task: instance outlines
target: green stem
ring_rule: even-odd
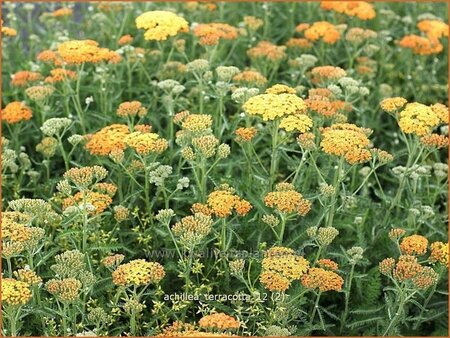
[[[348,315],[348,310],[350,295],[351,291],[352,281],[354,273],[355,264],[352,264],[349,276],[348,283],[348,287],[346,291],[345,292],[345,304],[344,311],[341,322],[340,333],[342,334],[343,329],[345,325],[346,320]]]

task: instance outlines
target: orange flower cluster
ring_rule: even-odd
[[[321,1],[321,8],[325,10],[330,10],[353,17],[357,17],[362,20],[368,20],[372,19],[376,17],[376,13],[373,5],[367,2],[361,1],[352,1],[348,2],[342,1]]]
[[[103,128],[99,131],[89,137],[89,140],[85,146],[91,155],[97,155],[106,156],[110,154],[113,150],[124,150],[126,146],[124,141],[125,137],[129,134],[129,130],[128,126],[119,124],[113,124]]]
[[[290,38],[286,43],[286,47],[293,49],[295,48],[302,49],[308,49],[312,47],[312,43],[307,39],[303,38]]]
[[[443,45],[436,39],[431,39],[414,34],[410,34],[403,37],[398,43],[400,47],[410,49],[416,54],[421,55],[426,55],[437,54],[443,51]]]
[[[320,292],[333,291],[341,291],[344,282],[343,278],[336,273],[332,271],[328,271],[324,269],[320,268],[310,268],[306,274],[301,277],[301,282],[304,287],[314,289],[319,289]]]
[[[303,198],[302,194],[296,191],[293,185],[288,183],[280,183],[275,186],[275,191],[269,193],[265,196],[264,201],[265,205],[272,208],[276,208],[279,212],[284,213],[290,213],[297,212],[299,215],[304,216],[311,210],[311,202]]]
[[[325,88],[320,88],[316,89],[309,90],[309,95],[305,102],[310,110],[324,116],[328,117],[333,116],[339,112],[348,112],[352,110],[352,105],[341,100],[333,100],[332,97],[331,91]],[[321,91],[317,90],[320,89]]]
[[[73,197],[68,197],[64,199],[63,204],[63,210],[67,209],[70,206],[76,206],[85,203],[91,204],[96,209],[89,213],[96,215],[103,213],[106,209],[112,202],[112,198],[109,195],[101,193],[89,191],[77,192]]]
[[[313,41],[317,41],[321,39],[324,42],[328,44],[334,44],[340,39],[341,35],[339,31],[336,26],[326,21],[320,21],[314,23],[310,26],[304,30],[304,35],[308,40]]]
[[[209,328],[222,330],[235,329],[239,329],[240,325],[239,321],[233,317],[228,315],[224,313],[215,313],[213,314],[207,315],[201,318],[199,322],[200,327],[205,328]]]
[[[73,14],[73,10],[69,8],[60,8],[51,13],[51,16],[58,18],[70,16]]]
[[[423,236],[419,235],[413,235],[405,237],[404,237],[400,245],[400,248],[403,254],[410,255],[422,255],[426,253],[428,244],[428,240]]]
[[[208,196],[207,203],[210,213],[222,218],[227,217],[231,215],[234,209],[239,216],[244,216],[250,211],[252,207],[250,203],[244,199],[241,198],[235,194],[235,190],[227,185],[220,185],[215,191],[211,192]]]
[[[247,128],[240,128],[236,129],[235,133],[236,135],[236,141],[240,143],[246,142],[250,142],[256,135],[257,133],[257,129],[253,127],[249,127]]]
[[[260,281],[264,286],[267,289],[271,291],[286,291],[294,280],[300,280],[301,276],[306,272],[309,266],[309,262],[301,256],[297,255],[292,249],[284,247],[273,247],[265,252],[262,264],[262,272],[260,276]]]
[[[32,113],[31,109],[22,102],[14,101],[6,105],[3,109],[1,113],[1,119],[5,121],[9,124],[13,124],[17,123],[21,121],[30,120],[32,117]]]
[[[247,51],[247,55],[252,59],[257,59],[261,58],[270,61],[275,62],[279,62],[286,57],[286,46],[278,46],[268,41],[260,41],[256,46],[251,48]]]
[[[339,123],[328,127],[320,129],[322,137],[320,145],[324,152],[331,155],[344,156],[347,162],[352,165],[369,161],[372,157],[371,152],[367,149],[370,143],[367,135],[371,133],[371,129],[361,128],[353,124],[345,123]]]
[[[339,67],[331,66],[321,66],[317,67],[314,67],[311,71],[311,82],[315,84],[325,83],[327,82],[336,81],[343,77],[345,77],[347,74],[345,70]]]
[[[238,30],[234,27],[228,24],[222,23],[205,23],[205,24],[197,24],[193,30],[194,35],[200,39],[200,44],[206,46],[218,45],[220,39],[229,40],[235,40],[238,36]]]
[[[31,83],[38,81],[42,79],[42,75],[40,73],[31,71],[19,71],[12,76],[11,83],[12,86],[21,87],[29,85]]]
[[[141,102],[137,101],[133,101],[129,102],[124,102],[120,104],[116,112],[117,115],[121,117],[126,117],[128,116],[133,117],[137,115],[137,116],[142,117],[146,115],[148,110],[144,107],[143,107]]]
[[[420,138],[420,142],[425,146],[431,148],[435,148],[439,149],[443,148],[448,147],[449,143],[449,140],[447,136],[433,133],[432,134],[426,135]]]
[[[244,70],[233,77],[233,80],[243,85],[255,85],[259,87],[264,86],[267,82],[267,78],[259,72],[255,70]]]
[[[442,37],[448,37],[449,30],[449,26],[445,22],[437,20],[421,20],[417,25],[418,29],[422,32],[425,33],[430,40],[434,40],[438,39]]]
[[[118,45],[122,46],[125,45],[131,44],[133,41],[133,37],[131,35],[127,34],[122,36],[121,36],[118,41]]]
[[[60,57],[57,52],[50,50],[44,50],[37,55],[37,60],[40,61],[52,64],[56,66],[60,66],[64,64],[63,63]]]
[[[317,263],[321,268],[328,269],[333,271],[337,271],[339,267],[337,263],[330,259],[319,259],[317,262]]]
[[[45,82],[53,84],[56,83],[62,82],[66,80],[75,80],[77,77],[77,73],[73,71],[61,68],[56,68],[50,71],[51,75],[51,76],[46,77]]]
[[[121,56],[115,52],[110,50],[106,48],[100,48],[98,42],[91,40],[71,40],[62,43],[58,47],[58,52],[59,56],[65,63],[70,64],[97,63],[104,62],[108,61],[112,63],[117,63],[121,60]]]

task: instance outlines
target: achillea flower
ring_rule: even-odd
[[[437,54],[443,51],[443,45],[436,39],[432,39],[412,34],[411,35],[407,35],[402,38],[398,43],[400,47],[410,49],[416,54],[421,55],[426,55]]]
[[[106,156],[114,150],[124,150],[126,146],[124,139],[129,134],[129,130],[128,126],[119,124],[113,124],[103,128],[91,136],[85,147],[91,155],[97,155]]]
[[[227,217],[231,215],[233,210],[240,216],[245,216],[252,208],[251,204],[247,201],[241,198],[235,194],[235,190],[227,185],[221,185],[208,195],[207,202],[208,207],[214,215],[223,218]]]
[[[345,36],[345,39],[351,43],[360,44],[366,41],[366,40],[373,39],[377,37],[377,33],[374,31],[369,29],[365,29],[357,27],[353,27],[348,30]]]
[[[108,172],[106,169],[100,166],[85,166],[87,167],[76,168],[72,168],[68,170],[68,171],[64,173],[64,178],[70,182],[74,183],[78,187],[84,190],[91,185],[102,180],[107,176]]]
[[[360,164],[368,162],[372,159],[372,154],[369,150],[365,149],[361,149],[357,148],[358,149],[353,149],[347,152],[344,156],[344,157],[347,162],[348,163],[352,165]]]
[[[385,259],[379,263],[379,268],[381,274],[388,276],[386,275],[390,275],[395,266],[395,262],[396,263],[394,258],[387,258]]]
[[[36,145],[36,151],[42,153],[44,157],[50,158],[54,156],[56,152],[58,145],[58,140],[52,137],[44,137],[39,144]]]
[[[236,137],[236,141],[239,143],[242,143],[249,142],[255,137],[257,133],[257,129],[253,127],[250,127],[246,128],[242,127],[235,130]]]
[[[288,132],[296,131],[302,133],[304,133],[310,130],[313,125],[313,123],[312,119],[308,116],[304,114],[299,114],[297,115],[290,115],[286,117],[282,118],[280,123],[279,128],[284,129]]]
[[[334,82],[346,76],[346,74],[347,74],[345,70],[339,67],[329,66],[318,66],[320,67],[316,67],[311,70],[311,82],[315,84],[325,83],[330,82]]]
[[[315,135],[313,133],[307,132],[309,133],[300,134],[297,138],[297,142],[299,145],[301,147],[306,150],[312,151],[316,149],[315,139]]]
[[[406,98],[400,97],[393,97],[391,98],[387,98],[381,101],[380,105],[383,110],[384,111],[388,113],[394,113],[398,111],[404,107],[407,102]]]
[[[419,235],[412,235],[404,238],[403,239],[400,245],[400,250],[401,248],[402,253],[409,255],[422,255],[426,253],[428,244],[428,240],[423,236]]]
[[[422,32],[426,34],[429,39],[432,40],[438,39],[442,37],[446,37],[448,36],[449,26],[445,22],[437,20],[421,20],[417,25],[418,29]]]
[[[15,275],[18,281],[24,282],[31,286],[34,285],[38,285],[42,282],[42,278],[36,274],[37,273],[33,271],[28,268],[23,268],[25,269],[20,269],[16,271],[14,271],[14,277]]]
[[[11,84],[11,85],[17,87],[21,87],[29,85],[31,83],[36,82],[42,79],[42,75],[38,72],[28,71],[20,71],[12,75]]]
[[[14,101],[6,105],[6,107],[2,109],[1,115],[1,119],[5,121],[9,124],[14,124],[23,121],[30,120],[32,117],[32,113],[31,109],[22,102]]]
[[[449,140],[447,136],[446,136],[433,133],[428,135],[423,136],[420,138],[420,142],[425,146],[431,148],[435,148],[440,149],[446,147],[448,147],[449,143]]]
[[[439,242],[435,242],[431,244],[431,248],[430,259],[429,257],[430,262],[434,263],[438,262],[446,266],[448,266],[448,252],[449,247],[448,243]]]
[[[449,122],[449,111],[448,107],[440,103],[437,103],[430,106],[430,107],[437,116],[438,116],[442,123],[444,123],[448,124]]]
[[[114,219],[118,222],[122,222],[128,219],[130,214],[130,210],[127,208],[123,206],[119,205],[114,207]]]
[[[52,95],[56,89],[52,86],[46,85],[37,85],[39,86],[34,86],[30,87],[25,90],[26,95],[33,101],[42,101],[46,99]]]
[[[205,23],[196,25],[192,33],[200,39],[200,44],[207,46],[217,45],[220,39],[229,40],[235,40],[238,36],[238,30],[234,27],[228,24],[222,23]]]
[[[106,194],[112,198],[113,197],[114,197],[117,190],[118,189],[116,185],[111,183],[107,183],[101,182],[102,183],[97,183],[92,187],[94,191],[101,192],[99,193]]]
[[[317,263],[321,268],[328,269],[333,271],[337,271],[339,267],[337,263],[330,259],[319,259],[317,262]]]
[[[286,47],[287,47],[292,49],[297,48],[302,50],[309,49],[313,46],[311,42],[307,39],[303,38],[290,38],[286,43]]]
[[[415,102],[406,104],[405,108],[400,112],[398,124],[401,130],[407,134],[413,133],[419,136],[422,136],[431,133],[432,129],[440,124],[440,120],[437,114],[430,107],[420,103]]]
[[[331,226],[327,226],[329,227],[322,227],[318,228],[317,237],[319,244],[323,246],[327,246],[331,244],[340,232],[335,228]]]
[[[1,291],[2,301],[5,305],[14,306],[20,306],[25,304],[32,298],[32,294],[29,287],[29,284],[25,282],[16,280],[11,278],[3,278],[2,281]]]
[[[264,201],[265,205],[269,207],[277,209],[280,213],[291,213],[296,212],[303,216],[307,214],[311,208],[311,202],[303,198],[302,194],[296,191],[295,190],[293,184],[284,183],[280,183],[275,186],[275,191],[269,193],[265,196]]]
[[[399,228],[395,228],[390,230],[388,235],[391,240],[396,241],[402,237],[406,232],[404,229]]]
[[[376,148],[371,148],[370,151],[372,155],[372,157],[379,161],[380,163],[385,164],[393,161],[394,160],[394,156],[388,152],[387,151]]]
[[[131,44],[133,41],[133,37],[131,35],[127,34],[122,36],[121,36],[118,41],[118,45],[122,46],[125,45]]]
[[[326,117],[330,117],[335,116],[338,112],[345,111],[351,111],[352,107],[351,104],[345,102],[340,100],[331,100],[328,96],[313,95],[309,95],[308,99],[304,100],[310,110],[319,114]]]
[[[115,271],[112,274],[113,283],[117,285],[126,286],[134,285],[136,286],[147,285],[153,283],[158,283],[165,275],[164,267],[158,263],[154,262],[148,262],[143,259],[135,259],[128,263],[119,265]]]
[[[308,40],[313,41],[317,41],[321,39],[324,42],[328,44],[334,44],[340,39],[341,35],[339,31],[336,26],[326,21],[322,21],[314,23],[306,29],[304,31],[304,35]]]
[[[219,144],[219,140],[213,135],[206,135],[202,136],[196,137],[192,139],[192,144],[199,155],[205,158],[209,158],[213,157],[216,153],[218,144]]]
[[[63,17],[72,16],[73,14],[73,10],[69,8],[60,8],[50,13],[52,17],[59,18]]]
[[[252,16],[244,16],[243,21],[245,26],[250,30],[255,31],[261,27],[262,25],[263,27],[264,22],[262,19]]]
[[[247,51],[247,55],[248,55],[250,59],[263,59],[274,62],[279,62],[286,57],[286,46],[278,46],[268,41],[260,41],[256,46],[251,48]]]
[[[2,36],[13,37],[15,37],[17,35],[17,31],[14,29],[10,27],[4,26],[2,24],[1,30]]]
[[[368,20],[372,19],[376,17],[376,13],[372,4],[362,1],[343,2],[341,1],[321,1],[321,8],[325,10],[332,10],[338,13],[344,14],[350,16],[355,16],[362,20]]]
[[[101,260],[101,264],[108,268],[116,268],[121,264],[125,257],[124,255],[120,254],[113,254],[115,255],[110,255],[105,257]]]
[[[166,139],[160,138],[158,134],[154,133],[147,133],[135,132],[125,136],[124,141],[126,145],[132,148],[139,154],[143,155],[147,155],[151,153],[159,154],[166,150],[169,145]]]
[[[201,213],[196,213],[192,216],[187,216],[181,219],[181,221],[176,223],[172,228],[174,235],[180,238],[181,243],[189,247],[193,245],[197,245],[211,232],[212,228],[213,221],[211,216]]]
[[[61,68],[56,68],[50,71],[51,75],[45,78],[45,82],[47,83],[51,83],[52,84],[61,82],[74,80],[77,79],[77,73],[73,71]]]
[[[289,115],[306,113],[306,103],[300,98],[294,94],[290,93],[286,93],[276,94],[270,93],[272,87],[266,91],[266,93],[254,96],[247,100],[243,106],[243,108],[249,115],[260,115],[264,121],[273,120],[279,117],[284,117]]]
[[[91,40],[70,40],[60,44],[57,49],[59,56],[61,60],[68,64],[94,63],[106,62],[117,63],[121,58],[119,54],[106,48],[100,48],[98,42]]]
[[[117,115],[121,117],[126,117],[128,116],[133,117],[135,116],[144,117],[147,113],[148,112],[146,108],[142,106],[142,103],[138,101],[132,101],[130,102],[124,102],[120,104],[116,112]]]
[[[154,40],[158,41],[167,40],[168,37],[177,35],[180,32],[187,32],[189,28],[188,23],[185,19],[179,16],[174,13],[166,11],[150,11],[142,14],[137,17],[135,21],[137,29],[145,29],[146,31],[144,35],[145,40]]]
[[[331,155],[344,156],[350,164],[354,164],[360,161],[370,159],[371,155],[370,152],[362,152],[369,146],[370,142],[367,136],[367,130],[358,127],[352,124],[335,124],[330,127],[324,128],[321,129],[322,140],[320,144],[321,147],[324,152]]]
[[[235,329],[239,329],[240,325],[239,321],[233,317],[228,315],[224,313],[216,313],[208,315],[201,318],[199,322],[200,327],[205,328],[224,330]]]
[[[439,275],[430,267],[423,267],[421,271],[415,276],[412,279],[413,284],[418,288],[421,289],[426,289],[436,284],[437,284]]]
[[[301,277],[301,282],[304,287],[314,289],[319,289],[320,292],[333,291],[341,291],[344,282],[343,278],[334,272],[325,270],[321,268],[309,268],[307,273]]]
[[[37,55],[37,60],[40,61],[52,64],[56,66],[61,66],[63,63],[61,57],[55,51],[49,50],[44,50]]]
[[[262,273],[260,276],[260,281],[264,286],[267,289],[271,291],[284,291],[288,289],[291,283],[295,280],[300,280],[301,276],[306,272],[309,266],[309,262],[301,256],[297,255],[292,249],[283,247],[273,247],[265,252],[263,261],[262,262]]]
[[[181,123],[181,127],[185,130],[192,133],[196,133],[203,132],[210,129],[212,125],[212,117],[211,115],[203,114],[189,114],[189,115],[185,117]]]
[[[73,302],[79,299],[80,294],[82,286],[82,283],[78,279],[72,278],[65,278],[61,280],[53,279],[49,280],[45,285],[48,292],[54,295],[63,302]]]
[[[97,215],[103,213],[109,206],[112,202],[112,198],[109,195],[96,192],[86,191],[78,192],[72,197],[68,197],[63,200],[63,210],[67,209],[70,206],[80,206],[84,203],[89,204],[93,206],[94,210],[89,210],[91,214]],[[87,207],[84,204],[83,208]]]
[[[417,262],[417,258],[413,256],[405,255],[401,255],[393,271],[393,277],[400,282],[403,282],[412,278],[422,271],[423,267]]]
[[[257,71],[255,70],[248,69],[241,72],[233,77],[234,81],[243,85],[252,86],[262,87],[263,86],[267,83],[267,78],[263,75]]]

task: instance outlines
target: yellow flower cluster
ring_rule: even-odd
[[[244,199],[241,198],[235,194],[235,190],[227,185],[222,185],[208,195],[207,203],[207,207],[211,210],[211,214],[213,214],[219,217],[223,218],[227,217],[231,215],[234,209],[239,216],[244,216],[250,211],[252,207],[250,203]]]
[[[115,271],[112,274],[113,283],[117,285],[125,286],[136,285],[134,286],[146,285],[152,283],[157,283],[165,276],[165,272],[163,266],[158,263],[154,262],[148,262],[143,259],[138,259],[130,261],[129,263],[119,265]]]
[[[60,44],[57,49],[59,58],[64,62],[68,64],[96,63],[104,62],[108,61],[112,63],[118,63],[121,59],[120,55],[115,52],[110,50],[106,48],[100,48],[98,42],[91,40],[70,40]]]
[[[280,183],[275,186],[275,191],[269,193],[265,196],[264,201],[265,205],[272,208],[276,208],[279,212],[284,213],[291,213],[296,212],[302,216],[306,215],[311,209],[311,202],[303,198],[302,194],[296,191],[293,185],[288,183]]]
[[[209,328],[222,330],[237,329],[240,327],[239,321],[233,317],[228,315],[224,313],[216,313],[208,315],[201,318],[199,322],[199,326],[203,328]]]
[[[293,115],[302,114],[306,112],[307,107],[304,101],[296,95],[291,92],[289,93],[284,92],[279,94],[270,93],[272,87],[266,90],[266,93],[252,97],[244,103],[243,107],[244,111],[251,115],[258,115],[262,117],[264,121],[275,120],[276,118],[285,117],[289,115]]]
[[[307,273],[302,276],[301,281],[302,285],[307,288],[315,289],[319,289],[320,292],[333,291],[341,291],[344,282],[343,278],[336,273],[332,271],[328,271],[322,268],[309,268]]]
[[[158,134],[154,133],[133,132],[126,136],[123,140],[125,144],[132,148],[139,154],[143,155],[147,155],[151,153],[160,154],[168,148],[168,142],[166,139],[160,138]]]
[[[406,133],[409,134],[413,133],[419,136],[422,136],[431,133],[432,129],[437,126],[442,122],[439,117],[432,108],[420,103],[414,102],[406,104],[405,108],[400,112],[398,124],[401,130]]]
[[[11,278],[2,278],[1,287],[1,299],[6,305],[15,306],[20,306],[25,304],[32,298],[32,294],[29,287],[29,284],[25,282],[16,280]]]
[[[296,115],[292,115],[282,118],[279,127],[282,129],[284,129],[289,132],[296,131],[302,133],[304,133],[310,130],[313,125],[313,123],[312,119],[308,116],[304,114],[300,114]]]
[[[387,98],[381,101],[380,105],[383,110],[388,113],[394,113],[398,111],[404,107],[407,102],[406,98],[400,97],[394,97],[390,98]]]
[[[308,270],[309,262],[301,256],[297,255],[292,249],[284,247],[273,247],[265,252],[262,264],[262,272],[260,276],[260,281],[264,286],[267,289],[271,291],[286,291],[294,280],[300,280],[303,274]]]
[[[150,11],[142,14],[137,17],[135,21],[137,29],[145,29],[146,31],[144,35],[145,40],[157,40],[155,41],[167,40],[168,37],[177,35],[180,32],[187,32],[189,28],[188,23],[185,19],[179,16],[174,13],[167,11]]]
[[[431,248],[430,261],[431,262],[433,263],[438,262],[446,266],[448,266],[448,260],[449,244],[447,243],[439,242],[435,242],[431,244]]]

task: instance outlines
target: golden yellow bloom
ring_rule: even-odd
[[[244,103],[243,108],[249,115],[260,115],[264,121],[273,120],[277,118],[295,114],[301,114],[306,112],[307,106],[303,100],[294,94],[288,93],[274,94],[266,93],[258,95],[252,97]],[[267,91],[271,91],[270,87]]]
[[[96,209],[90,213],[95,215],[100,214],[105,211],[108,206],[112,203],[112,198],[108,195],[96,192],[86,191],[81,192],[77,192],[73,197],[68,197],[64,199],[63,204],[63,210],[67,209],[70,206],[80,205],[84,202],[92,205]]]
[[[301,132],[299,133],[304,133],[310,130],[313,125],[313,123],[312,119],[308,116],[304,114],[299,114],[295,115],[290,115],[286,117],[282,118],[280,123],[279,128],[284,129],[289,132],[296,131]]]
[[[407,102],[406,98],[400,97],[394,97],[390,98],[387,98],[381,101],[380,104],[381,108],[386,112],[390,113],[394,113],[404,107]]]
[[[157,40],[155,41],[167,40],[168,37],[177,35],[180,32],[187,32],[189,28],[188,23],[185,19],[179,16],[174,13],[166,11],[150,11],[142,14],[137,17],[135,21],[137,29],[145,29],[146,31],[144,35],[145,40]]]
[[[408,134],[414,133],[419,136],[422,136],[431,133],[432,129],[440,124],[440,120],[438,116],[430,107],[420,103],[415,102],[413,103],[408,103],[403,110],[399,113],[400,118],[398,122],[400,129],[404,132]]]
[[[429,39],[438,39],[442,37],[446,37],[448,36],[449,26],[445,22],[437,20],[421,20],[417,25],[418,29],[422,32],[423,32],[427,35]]]
[[[158,134],[154,133],[133,132],[126,136],[125,136],[124,140],[125,144],[134,149],[138,154],[147,155],[153,153],[160,154],[168,148],[168,142],[166,139],[160,138]]]
[[[301,277],[301,282],[304,287],[314,289],[318,289],[322,292],[331,291],[341,291],[344,282],[343,278],[334,272],[325,270],[321,268],[309,268],[307,273]]]
[[[132,117],[137,116],[142,117],[146,115],[148,111],[147,112],[147,108],[143,107],[141,102],[137,101],[133,101],[129,102],[124,102],[120,104],[116,112],[117,115],[121,117],[125,117],[129,116]]]
[[[296,90],[293,88],[283,84],[276,84],[271,87],[267,89],[266,89],[265,93],[268,94],[273,94],[277,95],[282,94],[296,94]]]
[[[202,317],[199,322],[200,327],[205,328],[210,328],[222,330],[235,329],[239,329],[240,325],[239,321],[233,317],[228,315],[224,313],[215,313]]]
[[[449,122],[449,111],[448,107],[440,103],[437,103],[430,106],[430,107],[439,118],[441,121],[442,122],[448,124]]]
[[[119,150],[124,150],[126,146],[124,141],[125,137],[129,134],[129,130],[128,126],[119,124],[113,124],[103,128],[91,136],[85,147],[91,155],[96,155],[107,156],[111,151],[121,149]]]
[[[32,298],[32,294],[29,287],[29,284],[25,282],[16,280],[11,278],[2,278],[1,289],[1,298],[3,302],[7,305],[14,306],[20,306],[25,304]]]
[[[11,37],[15,37],[17,35],[17,31],[14,29],[10,27],[4,26],[2,25],[1,29],[2,35],[3,36]]]
[[[286,46],[278,46],[268,41],[260,41],[256,46],[251,48],[247,51],[247,55],[252,59],[257,59],[259,58],[266,59],[273,62],[279,62],[286,57]]]
[[[222,185],[208,195],[207,204],[212,213],[219,217],[223,218],[227,217],[231,215],[234,209],[239,215],[244,216],[249,212],[252,207],[249,202],[241,198],[235,194],[235,190],[227,185]]]
[[[292,249],[284,247],[273,247],[265,252],[262,264],[262,272],[260,276],[260,281],[264,286],[267,289],[271,291],[284,291],[288,289],[291,283],[295,280],[300,280],[301,276],[306,272],[309,266],[309,262],[301,256],[297,255]]]
[[[117,285],[125,286],[136,285],[136,286],[145,285],[153,283],[158,283],[165,275],[164,267],[158,263],[154,262],[148,262],[143,259],[135,259],[128,263],[119,265],[115,271],[112,274],[113,283]]]
[[[341,35],[339,31],[336,26],[326,21],[322,21],[314,23],[306,29],[304,31],[304,35],[308,40],[312,41],[316,41],[322,39],[322,41],[328,44],[334,44],[339,40]]]
[[[195,148],[198,153],[199,154],[205,158],[210,158],[216,154],[217,147],[219,143],[219,140],[213,135],[206,135],[202,136],[196,137],[192,139],[192,144]]]
[[[23,121],[30,120],[32,117],[32,113],[31,109],[22,102],[14,101],[6,105],[6,107],[2,109],[1,115],[1,119],[5,121],[9,124],[14,124]]]
[[[350,16],[355,16],[362,20],[368,20],[372,19],[376,17],[376,13],[372,4],[362,1],[353,1],[349,2],[341,1],[321,1],[321,8],[325,10],[332,10],[338,13],[341,13]]]
[[[438,262],[446,266],[448,266],[448,252],[449,247],[448,243],[439,242],[435,242],[431,244],[431,250],[430,259],[429,257],[430,262],[434,263]]]
[[[184,118],[181,124],[181,126],[184,130],[195,133],[204,131],[212,127],[212,119],[211,115],[203,114],[190,114]]]
[[[402,253],[409,255],[422,255],[426,253],[428,244],[428,240],[423,236],[419,235],[412,235],[404,238],[403,239],[400,245],[400,250],[401,248]]]
[[[276,208],[279,212],[286,213],[291,213],[296,212],[303,216],[307,214],[311,208],[311,203],[303,198],[302,194],[296,191],[295,190],[293,185],[286,183],[280,183],[275,186],[275,191],[269,193],[265,196],[264,201],[265,205],[272,208]]]
[[[119,54],[106,48],[100,48],[97,41],[91,40],[70,40],[60,44],[57,49],[59,56],[62,60],[68,64],[96,63],[109,61],[112,63],[117,63],[121,58]]]
[[[243,128],[243,127],[235,130],[236,137],[236,141],[239,142],[248,142],[252,140],[256,135],[257,133],[257,129],[253,127]]]
[[[28,71],[19,71],[12,76],[11,83],[12,86],[21,87],[29,85],[31,83],[38,81],[42,79],[42,75],[38,72]]]
[[[193,30],[194,35],[200,39],[200,44],[208,46],[219,44],[218,43],[220,39],[229,40],[235,40],[238,36],[238,32],[236,28],[228,24],[222,23],[205,23],[205,24],[197,24]]]

